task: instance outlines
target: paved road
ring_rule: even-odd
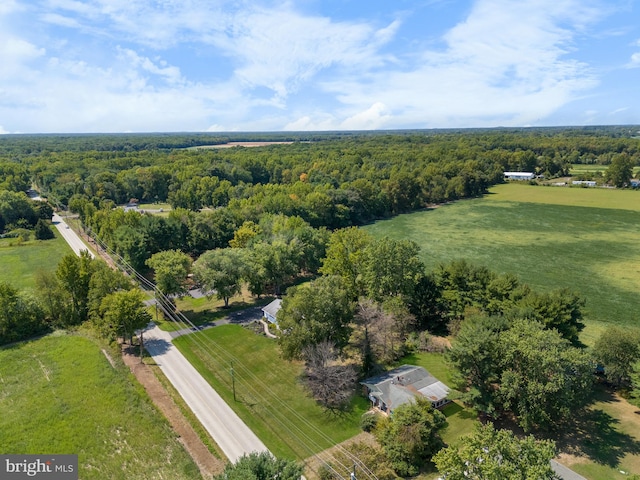
[[[578,474],[567,467],[561,464],[554,460],[551,460],[551,465],[555,473],[560,476],[561,479],[566,480],[586,480],[586,478]]]
[[[161,330],[154,325],[144,331],[146,348],[204,427],[220,447],[230,461],[234,462],[243,455],[256,451],[268,451],[266,447],[184,357],[171,342],[172,334]],[[58,214],[53,214],[53,223],[66,241],[78,256],[82,250],[88,251],[91,256],[95,257],[79,237],[64,221]],[[242,315],[238,315],[238,321],[246,320]]]
[[[62,236],[76,254],[76,255],[80,255],[80,251],[84,250],[88,252],[93,259],[95,256],[88,248],[81,239],[64,221],[57,213],[54,213],[52,220],[52,223],[55,225]]]
[[[230,461],[234,462],[243,455],[256,451],[267,451],[266,447],[248,427],[243,422],[178,350],[171,342],[173,336],[168,332],[164,332],[154,325],[144,332],[144,341],[145,347],[180,394],[204,427],[220,447]]]

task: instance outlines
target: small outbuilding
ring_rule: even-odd
[[[375,377],[370,378],[360,383],[366,389],[366,393],[373,406],[390,415],[395,408],[403,404],[414,401],[415,397],[422,396],[429,400],[436,409],[450,402],[448,396],[450,389],[444,384],[422,367],[410,365],[404,365]]]
[[[261,309],[267,321],[273,324],[277,325],[277,318],[276,320],[277,312],[281,309],[281,305],[282,299],[276,299]]]

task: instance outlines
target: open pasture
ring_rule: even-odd
[[[44,240],[32,240],[19,244],[15,238],[8,238],[0,239],[0,277],[0,282],[6,282],[19,289],[35,289],[35,280],[34,273],[41,270],[54,272],[61,257],[72,252],[67,244],[55,230],[56,239]]]
[[[199,470],[185,451],[166,421],[151,403],[144,391],[120,362],[116,362],[116,368],[112,367],[98,345],[85,337],[55,334],[33,341],[20,343],[0,350],[0,452],[16,454],[79,454],[79,474],[81,479],[187,479],[200,478]]]
[[[511,272],[535,288],[545,290],[567,287],[578,292],[586,299],[585,316],[588,324],[583,341],[591,344],[606,323],[630,326],[640,326],[640,245],[640,192],[627,190],[547,187],[510,183],[492,188],[489,194],[481,198],[461,201],[441,206],[437,208],[399,216],[364,227],[375,236],[414,240],[420,245],[422,259],[430,270],[439,264],[463,258],[475,264],[484,265],[499,273]]]

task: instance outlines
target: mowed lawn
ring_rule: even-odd
[[[7,454],[79,454],[79,477],[83,479],[192,479],[201,477],[198,469],[176,438],[170,427],[126,368],[120,363],[116,369],[112,368],[98,345],[85,337],[60,334],[0,349],[0,452]]]
[[[640,323],[640,246],[640,192],[627,190],[547,187],[511,183],[494,187],[489,194],[481,198],[461,201],[375,223],[364,228],[375,236],[414,240],[420,245],[422,259],[430,270],[439,264],[458,259],[465,259],[477,265],[484,265],[499,273],[511,272],[536,289],[546,290],[567,287],[580,293],[587,302],[584,311],[588,325],[583,340],[590,345],[607,323],[638,327]]]
[[[62,256],[73,252],[61,236],[55,230],[56,238],[49,240],[31,240],[22,244],[18,244],[15,238],[0,239],[0,277],[0,282],[6,282],[19,289],[35,289],[35,280],[34,273],[40,270],[54,272],[59,261]]]
[[[362,397],[355,400],[350,412],[333,414],[324,410],[308,395],[299,379],[303,364],[285,361],[279,357],[279,350],[276,342],[237,325],[225,325],[176,338],[174,343],[217,391],[275,455],[287,458],[302,460],[318,453],[359,433],[360,416],[368,409],[368,402]],[[234,400],[231,370],[232,366],[237,400]]]

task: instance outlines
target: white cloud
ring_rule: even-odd
[[[231,35],[218,41],[240,63],[235,72],[236,77],[250,87],[266,87],[272,90],[281,98],[297,90],[300,84],[310,79],[321,70],[335,65],[349,69],[367,69],[384,64],[385,58],[377,54],[377,48],[391,38],[397,28],[397,22],[377,31],[370,24],[349,22],[334,22],[325,17],[304,16],[286,8],[276,10],[259,10],[242,12],[232,19]]]
[[[0,125],[0,135],[3,135],[11,133],[7,131],[2,127],[4,126]]]
[[[287,131],[315,131],[338,130],[338,123],[332,115],[320,114],[316,116],[323,117],[321,120],[314,120],[309,116],[303,116],[293,121],[286,124],[283,129]]]
[[[420,125],[426,127],[482,125],[513,125],[534,124],[574,98],[578,93],[596,85],[595,77],[586,65],[568,57],[576,31],[597,17],[597,11],[582,2],[543,0],[516,2],[508,0],[479,0],[467,18],[444,35],[446,47],[443,51],[424,51],[421,62],[413,68],[371,75],[372,81],[366,85],[358,77],[347,81],[335,80],[324,83],[327,91],[337,95],[342,102],[354,108],[370,105],[372,100],[393,106],[397,118],[402,118],[405,125]]]
[[[364,11],[357,21],[302,12],[294,0],[269,0],[269,4],[246,0],[42,0],[18,5],[15,0],[0,0],[0,120],[10,131],[36,131],[263,130],[310,130],[503,125],[534,125],[594,87],[599,79],[587,64],[574,59],[579,40],[592,34],[587,27],[601,15],[595,0],[473,0],[467,16],[438,39],[435,32],[412,33],[409,13],[384,13],[369,21]],[[23,19],[41,22],[31,33],[3,16],[16,13],[20,8],[30,8]],[[633,55],[627,67],[640,67],[640,52]],[[398,43],[405,49],[389,54]],[[611,110],[603,106],[598,115]]]
[[[358,113],[344,120],[340,125],[342,129],[351,130],[373,130],[382,128],[393,118],[387,112],[386,106],[380,102],[376,102],[371,107],[364,111]]]
[[[640,52],[632,53],[629,63],[627,64],[627,68],[636,68],[640,67]]]
[[[7,15],[22,10],[22,7],[14,0],[3,0],[0,4],[0,16]]]
[[[148,58],[140,56],[133,50],[118,47],[118,52],[120,53],[120,57],[128,62],[131,66],[163,78],[171,84],[178,84],[184,82],[179,68],[174,66],[168,65],[166,61],[160,59],[157,64]]]

